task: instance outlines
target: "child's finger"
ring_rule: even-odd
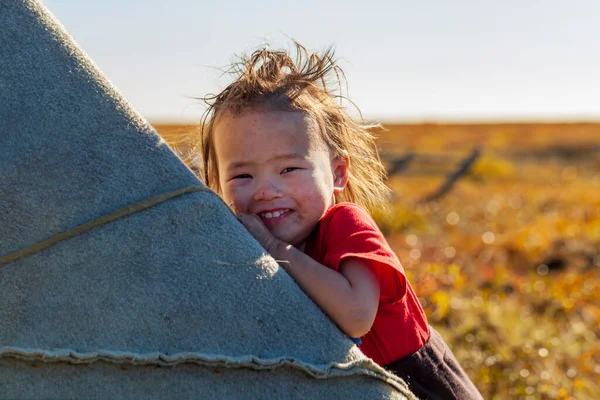
[[[238,219],[250,232],[254,234],[259,232],[263,226],[262,222],[259,220],[257,216],[253,215],[243,214],[239,214]]]
[[[253,223],[254,217],[253,219],[253,215],[245,214],[237,214],[237,217],[239,221],[247,227],[248,227],[248,225]]]

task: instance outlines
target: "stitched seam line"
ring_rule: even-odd
[[[238,368],[250,368],[256,370],[272,370],[284,367],[289,367],[300,370],[316,379],[325,379],[358,375],[366,375],[383,381],[402,391],[406,391],[407,387],[405,382],[369,359],[358,360],[346,363],[313,364],[304,362],[291,357],[280,357],[265,359],[251,355],[241,356],[232,356],[191,352],[183,352],[172,354],[166,354],[158,352],[142,353],[119,351],[110,351],[80,352],[68,349],[49,350],[4,346],[0,348],[0,359],[17,359],[27,361],[39,361],[47,363],[55,363],[64,362],[72,364],[89,364],[100,361],[117,364],[175,366],[180,364],[191,363],[207,367]]]

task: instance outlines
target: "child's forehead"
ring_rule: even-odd
[[[215,118],[214,129],[217,135],[225,135],[230,140],[235,138],[239,140],[252,139],[263,136],[274,140],[281,139],[296,142],[306,142],[311,145],[320,145],[324,144],[318,123],[315,120],[308,112],[302,111],[287,111],[251,108],[236,113],[230,112],[226,112],[219,115]]]
[[[242,113],[225,115],[221,116],[215,127],[214,137],[217,156],[221,161],[241,158],[246,159],[256,158],[265,159],[278,155],[297,154],[303,157],[311,157],[321,153],[329,154],[329,150],[322,138],[317,125],[305,112],[283,111],[249,111]]]
[[[270,123],[274,120],[296,124],[301,124],[307,127],[312,124],[314,120],[307,111],[301,110],[289,110],[270,107],[266,106],[259,106],[247,107],[240,110],[229,110],[231,109],[220,110],[215,116],[215,125],[233,123],[240,121],[244,121],[253,120],[259,122],[268,122]]]

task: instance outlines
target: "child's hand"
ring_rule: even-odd
[[[251,214],[237,214],[237,218],[263,247],[273,256],[277,249],[281,243],[281,241],[274,237],[257,215]]]

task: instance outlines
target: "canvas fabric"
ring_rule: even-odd
[[[178,197],[88,231],[0,267],[0,398],[284,398],[414,398],[405,383],[367,358],[348,340],[244,229],[221,200],[210,191],[199,191]],[[28,0],[0,0],[0,257],[11,254],[144,199],[200,183],[145,120],[136,113],[41,3]]]

